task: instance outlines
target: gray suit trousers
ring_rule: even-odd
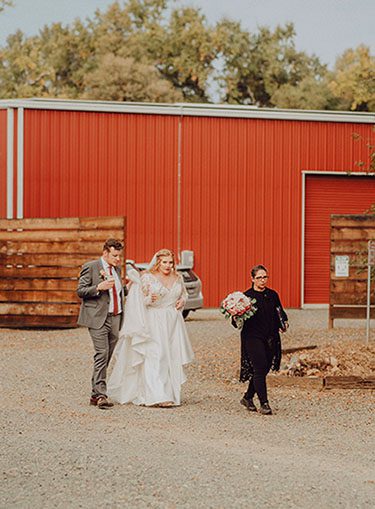
[[[107,369],[119,336],[119,330],[120,326],[121,314],[116,316],[108,315],[102,327],[98,329],[89,328],[89,332],[93,342],[94,350],[94,368],[92,378],[92,396],[97,398],[102,395],[106,397],[107,389],[106,383],[107,373]]]

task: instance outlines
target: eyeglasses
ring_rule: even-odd
[[[268,275],[266,276],[257,276],[253,279],[260,280],[266,280],[268,279]]]

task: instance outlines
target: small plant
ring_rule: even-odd
[[[363,136],[357,133],[353,133],[352,137],[356,141],[360,141],[365,142],[369,152],[369,162],[368,166],[364,161],[359,161],[355,162],[355,165],[365,172],[370,173],[375,173],[375,145],[370,138],[364,140]],[[375,133],[375,126],[373,126],[373,130]],[[373,207],[375,211],[375,203]]]

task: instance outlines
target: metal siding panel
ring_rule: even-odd
[[[270,284],[280,292],[284,305],[291,307],[300,307],[301,260],[302,170],[339,171],[356,170],[355,161],[368,160],[366,145],[354,141],[352,137],[353,131],[360,132],[366,139],[372,128],[366,125],[335,124],[270,120],[219,119],[186,116],[183,120],[183,143],[182,166],[183,181],[182,224],[182,247],[195,250],[197,272],[201,275],[204,285],[205,302],[207,306],[216,306],[227,293],[235,289],[245,289],[249,284],[249,268],[256,263],[263,263],[269,268],[271,276]]]
[[[235,289],[245,289],[249,284],[249,268],[256,263],[266,263],[272,275],[272,284],[279,289],[286,303],[299,299],[297,283],[293,285],[292,272],[294,277],[299,263],[298,250],[283,246],[291,240],[286,238],[283,226],[284,219],[292,216],[291,205],[300,203],[299,198],[287,199],[294,193],[298,194],[299,169],[297,165],[293,175],[290,167],[283,171],[282,164],[290,166],[291,149],[283,150],[288,131],[278,122],[216,119],[211,126],[212,119],[184,118],[184,137],[183,165],[184,187],[182,237],[184,247],[195,250],[196,256],[196,267],[204,282],[205,303],[209,306],[217,306],[226,293]],[[288,259],[282,259],[281,252],[286,252]],[[202,182],[200,188],[193,184],[198,181]],[[286,231],[291,228],[288,221]],[[297,230],[297,239],[301,236]],[[207,160],[207,153],[212,157]],[[296,225],[301,225],[297,218]]]
[[[196,269],[203,281],[206,306],[216,306],[228,291],[245,288],[249,283],[248,269],[255,263],[264,262],[271,272],[271,286],[279,290],[285,306],[296,307],[300,306],[302,170],[345,171],[355,168],[355,161],[368,158],[366,145],[352,140],[353,131],[365,137],[370,135],[371,125],[283,120],[200,117],[189,116],[182,119],[182,248],[195,250]],[[126,215],[128,219],[128,243],[127,256],[140,261],[149,260],[156,249],[164,246],[177,249],[177,220],[178,116],[62,111],[25,110],[25,217],[41,217],[103,215]]]
[[[177,249],[176,226],[177,138],[177,117],[77,112],[25,110],[25,178],[27,182],[25,189],[25,217],[59,217],[123,215],[127,216],[128,237],[127,256],[141,261],[149,259],[156,250],[164,246]]]
[[[7,195],[6,197],[7,189],[7,110],[0,110],[0,218],[6,218],[7,214]]]
[[[306,201],[305,234],[305,303],[309,304],[320,303],[329,303],[330,263],[330,214],[361,214],[375,202],[375,177],[335,176],[316,176],[306,175]]]

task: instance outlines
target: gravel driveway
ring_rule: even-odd
[[[375,499],[374,426],[374,391],[325,391],[288,387],[270,387],[270,401],[276,415],[268,416],[250,413],[238,403],[245,386],[236,381],[236,366],[225,360],[239,352],[237,334],[217,312],[199,311],[188,318],[187,324],[197,359],[188,369],[189,378],[183,392],[183,406],[172,409],[143,408],[128,405],[102,411],[88,405],[92,359],[91,343],[86,329],[60,331],[0,330],[2,390],[1,411],[2,440],[0,508],[185,508],[259,508],[373,508]],[[326,331],[326,311],[294,311],[290,314],[292,329],[284,342],[288,345],[320,341],[362,340],[364,330],[355,326]]]

